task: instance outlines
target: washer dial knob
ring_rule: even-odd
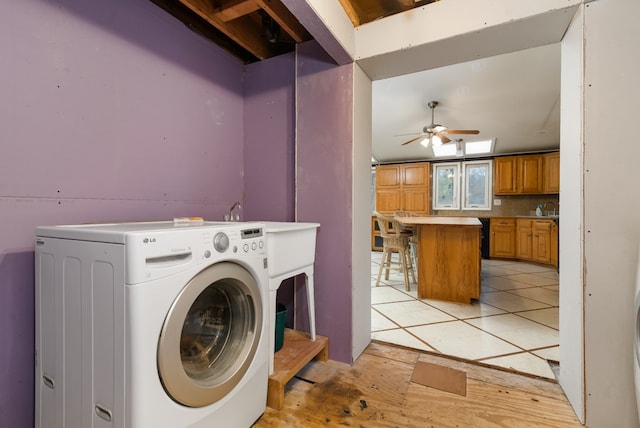
[[[223,232],[219,232],[214,236],[213,243],[215,249],[220,253],[222,253],[226,251],[229,247],[229,240],[228,236],[224,233]]]

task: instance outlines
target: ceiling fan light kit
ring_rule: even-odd
[[[452,140],[443,134],[479,134],[479,130],[457,130],[449,129],[445,126],[435,123],[434,116],[435,107],[437,107],[439,103],[438,101],[430,101],[426,104],[431,110],[431,115],[432,117],[431,124],[424,127],[421,134],[417,137],[403,143],[401,145],[406,145],[415,141],[420,140],[421,145],[428,148],[429,142],[435,147],[451,142]]]

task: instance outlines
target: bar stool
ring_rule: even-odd
[[[417,266],[418,242],[417,231],[415,227],[407,226],[400,224],[401,231],[405,233],[410,233],[409,240],[409,245],[413,264],[416,268],[416,274],[417,272]],[[399,211],[394,214],[394,217],[413,217],[417,215],[407,211]]]
[[[390,269],[396,269],[403,272],[406,290],[410,291],[409,273],[415,283],[416,278],[410,253],[409,239],[412,234],[411,232],[402,232],[399,223],[394,218],[385,216],[376,212],[376,219],[379,226],[381,236],[383,240],[383,254],[376,282],[378,287],[383,270],[385,270],[385,279],[388,280]],[[393,261],[393,253],[399,253],[399,262]],[[397,264],[398,268],[392,268],[392,263]]]

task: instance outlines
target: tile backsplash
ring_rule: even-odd
[[[433,211],[431,215],[456,216],[489,217],[494,216],[504,216],[508,217],[512,216],[535,215],[535,209],[538,204],[544,205],[548,202],[555,204],[557,215],[559,212],[559,195],[525,195],[493,196],[492,203],[496,198],[501,201],[501,205],[494,205],[493,202],[491,211],[485,210],[441,210]],[[545,210],[553,210],[550,203]]]

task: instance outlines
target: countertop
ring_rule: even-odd
[[[444,225],[467,226],[481,226],[481,223],[477,217],[462,217],[440,216],[425,216],[423,217],[394,217],[398,222],[405,225]]]

